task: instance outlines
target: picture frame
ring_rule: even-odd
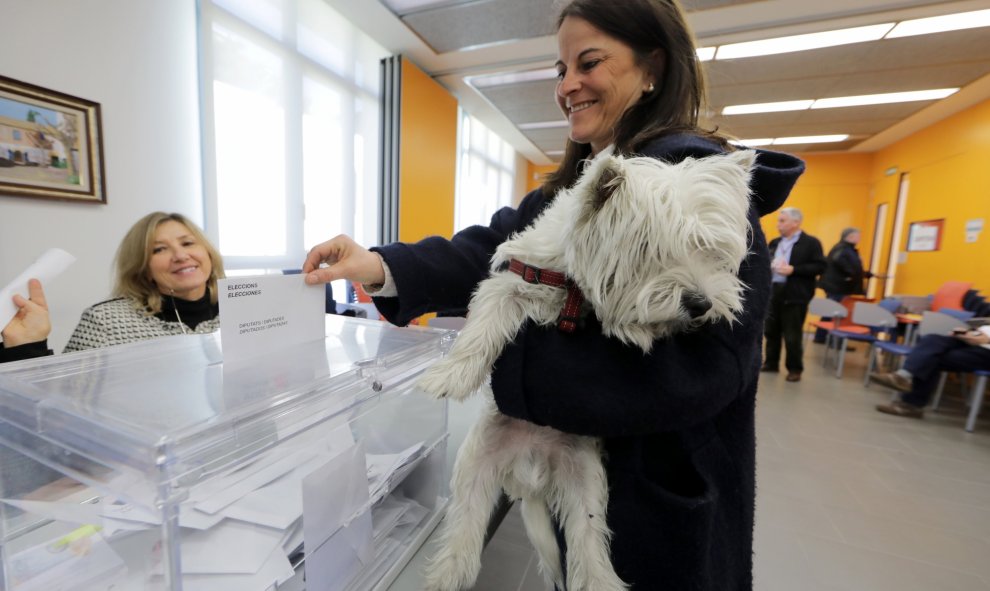
[[[107,203],[103,152],[101,111],[99,103],[9,78],[0,75],[0,196],[28,197],[87,203]]]
[[[938,251],[941,245],[941,241],[944,219],[939,219],[914,222],[910,223],[906,248],[907,252],[925,252]]]

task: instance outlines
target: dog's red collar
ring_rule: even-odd
[[[567,289],[568,293],[563,310],[558,318],[558,329],[564,332],[572,332],[576,330],[581,305],[584,300],[583,294],[578,286],[563,273],[540,268],[526,264],[517,259],[510,259],[508,270],[522,277],[525,282],[533,284],[541,284],[559,288]]]

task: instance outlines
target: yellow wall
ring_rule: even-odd
[[[990,226],[990,101],[986,101],[935,124],[873,154],[802,154],[808,169],[798,182],[786,205],[800,208],[805,216],[804,230],[820,239],[826,251],[838,240],[841,229],[850,225],[862,229],[860,251],[866,266],[870,261],[877,207],[885,202],[888,206],[878,269],[885,274],[901,174],[908,174],[909,187],[899,252],[906,247],[908,228],[910,222],[945,219],[940,250],[933,252],[911,252],[906,254],[906,262],[898,265],[892,280],[894,293],[922,295],[932,293],[946,280],[970,281],[984,293],[990,292],[990,228],[981,234],[976,242],[966,243],[964,230],[967,220],[982,219]],[[761,221],[768,238],[776,236],[776,215],[770,215]]]
[[[527,168],[527,176],[526,191],[527,193],[541,186],[545,175],[555,172],[558,166],[556,164],[546,165],[536,165],[530,162]]]
[[[452,236],[454,225],[457,148],[457,101],[451,94],[403,56],[401,94],[399,196],[399,241],[414,242],[431,235]]]
[[[904,250],[907,239],[907,227],[911,222],[938,219],[945,219],[940,250],[933,252],[910,252],[906,254],[906,262],[897,267],[894,289],[896,293],[925,294],[932,293],[947,280],[970,281],[985,294],[990,292],[990,229],[983,231],[975,243],[966,243],[964,229],[966,221],[978,218],[990,223],[990,101],[985,101],[927,128],[874,154],[871,175],[874,181],[873,207],[882,202],[888,202],[891,218],[896,202],[899,175],[884,176],[884,171],[896,166],[899,173],[909,173],[909,189],[899,250]]]
[[[805,154],[799,156],[806,162],[806,171],[799,179],[784,206],[799,208],[804,216],[802,230],[820,240],[826,253],[840,238],[841,231],[848,226],[862,229],[861,254],[865,261],[869,261],[869,249],[872,232],[872,215],[869,211],[871,156],[867,154]],[[777,214],[772,214],[760,219],[768,241],[779,235],[776,229]]]

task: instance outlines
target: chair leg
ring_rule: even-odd
[[[967,432],[973,432],[983,401],[985,388],[987,383],[987,376],[980,375],[977,379],[972,391],[970,403],[970,409],[965,428]]]
[[[867,363],[866,370],[864,377],[864,387],[868,388],[870,383],[870,377],[873,371],[874,367],[877,363],[878,355],[878,349],[875,347],[871,347],[870,355]]]
[[[940,403],[944,388],[947,378],[947,372],[942,372],[938,383],[932,405],[932,410],[934,411],[938,409]]]
[[[844,365],[844,361],[847,347],[848,339],[844,338],[840,338],[841,345],[841,349],[837,353],[838,356],[837,361],[836,377],[841,379],[842,375],[842,370]]]

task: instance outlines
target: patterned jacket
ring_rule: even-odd
[[[63,351],[63,353],[130,343],[165,336],[188,333],[203,334],[214,332],[219,329],[219,317],[199,323],[193,330],[177,322],[165,320],[138,310],[130,300],[125,298],[116,298],[96,304],[83,311],[80,321]]]

